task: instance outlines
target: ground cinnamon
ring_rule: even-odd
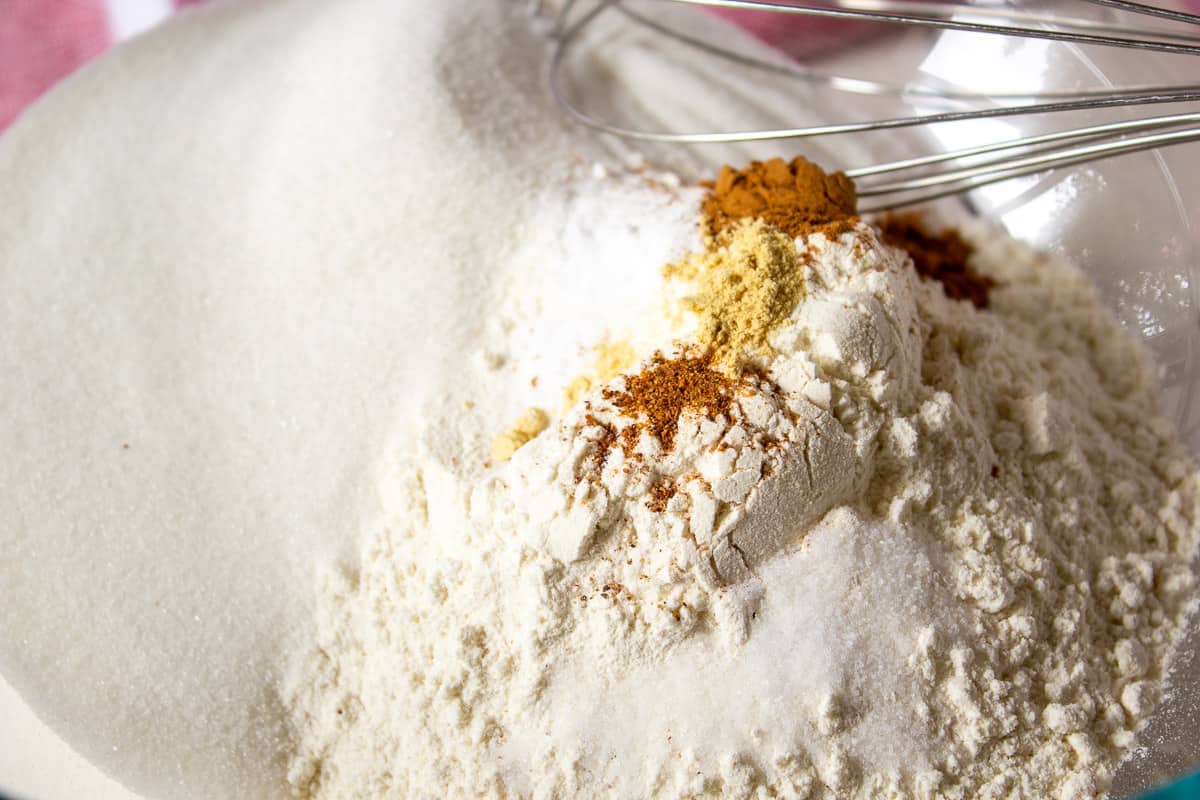
[[[714,238],[732,227],[737,221],[748,218],[760,218],[794,237],[820,232],[832,237],[849,229],[856,221],[856,192],[853,182],[841,172],[829,173],[802,157],[796,157],[790,163],[778,158],[762,162],[754,161],[745,169],[737,170],[727,165],[723,167],[716,181],[704,184],[710,190],[702,206],[707,234]]]
[[[637,428],[649,432],[659,440],[665,452],[673,448],[679,420],[684,411],[701,412],[709,416],[717,416],[726,412],[732,403],[735,382],[714,368],[711,355],[707,353],[686,352],[669,360],[658,352],[639,374],[624,376],[625,391],[606,390],[604,396],[626,415],[637,419]]]
[[[878,225],[885,242],[908,252],[918,273],[924,278],[938,281],[949,298],[968,300],[981,309],[987,306],[989,292],[995,281],[974,271],[968,264],[974,248],[951,227],[936,234],[930,230],[918,214],[890,214],[879,220]]]

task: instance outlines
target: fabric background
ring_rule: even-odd
[[[183,6],[194,4],[197,0],[0,0],[0,131],[7,127],[26,107],[55,83],[116,42],[137,34],[157,24]]]

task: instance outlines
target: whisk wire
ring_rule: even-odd
[[[997,34],[1080,44],[1101,44],[1106,47],[1122,47],[1151,50],[1168,53],[1200,54],[1200,47],[1150,40],[1039,28],[1023,28],[1013,25],[994,25],[986,23],[974,23],[964,19],[925,17],[899,11],[866,11],[838,4],[833,7],[815,6],[795,6],[769,0],[665,0],[689,5],[719,8],[739,8],[744,11],[769,11],[786,14],[833,19],[864,19],[873,22],[890,23],[936,29],[968,31],[974,34]],[[1123,6],[1142,14],[1147,7],[1133,2]],[[897,4],[886,4],[893,7]]]
[[[1129,0],[1085,0],[1085,2],[1140,14],[1193,24],[1200,24],[1200,15],[1192,14],[1172,9],[1167,9]]]
[[[1162,28],[1149,29],[1097,19],[1064,16],[1044,11],[1027,11],[1011,5],[957,2],[923,2],[919,0],[906,0],[900,8],[907,14],[950,17],[963,16],[1023,23],[1031,25],[1052,26],[1063,30],[1083,32],[1102,32],[1114,34],[1147,35],[1182,41],[1200,41],[1200,35]],[[843,7],[864,10],[879,10],[896,7],[895,0],[838,0],[837,4]],[[996,26],[1005,28],[1004,32],[1011,30],[1011,26]]]
[[[810,16],[820,18],[882,22],[912,26],[1068,42],[1079,44],[1141,49],[1193,55],[1200,54],[1200,47],[1145,39],[1113,36],[1034,27],[1003,26],[945,17],[922,16],[898,10],[904,6],[894,2],[879,3],[884,7],[897,10],[864,10],[837,3],[827,6],[793,5],[772,0],[664,0],[683,4],[752,11],[767,11],[784,14]],[[1157,16],[1158,9],[1138,3],[1121,3],[1120,8],[1133,12]],[[1200,19],[1186,14],[1176,20],[1200,23]],[[1119,0],[1086,0],[1107,5]]]
[[[600,0],[572,20],[580,0],[566,0],[555,22],[549,72],[550,89],[559,104],[576,120],[597,130],[628,139],[664,143],[696,144],[780,140],[876,131],[1022,115],[1114,109],[1136,106],[1195,102],[1200,99],[1200,84],[1111,87],[1017,93],[980,93],[920,84],[899,85],[820,72],[800,65],[757,58],[693,37],[627,7],[619,0]],[[615,8],[636,24],[728,61],[848,93],[892,96],[915,103],[926,110],[908,116],[763,130],[684,132],[645,131],[600,119],[572,102],[563,84],[564,65],[575,43],[600,14]],[[859,183],[860,195],[872,201],[866,210],[877,210],[930,200],[999,181],[1112,156],[1200,139],[1200,113],[1181,113],[1164,116],[1104,123],[864,167],[846,172]],[[918,0],[832,0],[823,6],[789,4],[778,0],[657,0],[679,4],[892,23],[926,28],[996,34],[1079,44],[1128,48],[1200,56],[1200,40],[1198,33],[1146,28],[999,6],[931,3]],[[1083,0],[1089,3],[1141,16],[1200,27],[1200,16],[1125,0]],[[933,112],[928,107],[936,103],[955,105],[969,100],[986,106]],[[877,176],[916,171],[909,177],[876,180]],[[997,17],[1020,25],[970,21]]]
[[[1112,140],[1098,139],[1095,135],[1082,139],[1093,143],[1069,147],[1058,145],[1014,157],[1008,156],[981,164],[936,172],[926,175],[881,183],[857,182],[860,197],[883,199],[862,206],[864,212],[878,211],[935,199],[1004,180],[1036,174],[1050,169],[1077,165],[1106,157],[1137,152],[1173,144],[1200,140],[1200,128],[1192,127],[1179,130],[1145,134]],[[1031,137],[995,147],[994,151],[1022,150],[1041,137]],[[947,161],[971,155],[962,150],[945,154]],[[1200,114],[1180,115],[1194,122],[1200,119]],[[936,191],[917,194],[912,193],[936,187]],[[851,170],[846,173],[855,178],[858,171]]]
[[[793,63],[764,60],[715,45],[671,28],[622,4],[615,4],[614,8],[633,21],[656,32],[723,59],[759,70],[787,76],[847,93],[867,95],[882,95],[942,102],[961,100],[978,100],[985,96],[977,92],[958,91],[951,87],[935,87],[912,83],[901,86],[870,80],[825,73]],[[1018,92],[990,92],[985,95],[988,100],[1031,101],[1039,99],[1061,99],[1130,96],[1140,94],[1156,94],[1190,88],[1200,91],[1200,84],[1188,86],[1135,86],[1120,88],[1089,88],[1059,91]],[[1191,36],[1192,40],[1200,42],[1200,36]]]
[[[1145,119],[1127,120],[1032,136],[949,151],[845,171],[848,176],[857,180],[873,176],[938,164],[950,161],[967,160],[979,156],[1055,142],[1101,140],[1116,134],[1165,128],[1200,121],[1200,113],[1187,113]]]

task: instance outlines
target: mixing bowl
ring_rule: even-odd
[[[1087,272],[1121,322],[1141,339],[1158,366],[1163,406],[1194,454],[1200,455],[1200,410],[1197,406],[1198,276],[1200,213],[1200,145],[1193,144],[1102,161],[995,184],[939,204],[942,215],[971,213],[993,221],[1016,237],[1071,259]],[[813,55],[813,36],[791,16],[739,11],[742,27],[792,55],[808,53],[802,63],[815,72],[875,80],[897,86],[943,87],[950,92],[1025,93],[1096,87],[1181,83],[1195,72],[1189,57],[980,34],[878,26],[878,35],[867,35],[860,24],[846,29],[842,48],[829,49],[830,30],[820,33],[821,50]],[[750,99],[730,94],[727,118],[706,120],[681,101],[680,84],[695,80],[718,92],[735,83],[729,74],[751,68],[705,55],[614,15],[583,40],[567,63],[565,86],[570,97],[588,111],[620,125],[651,131],[747,130],[866,120],[969,107],[966,102],[949,100],[910,102],[899,97],[836,92],[819,81],[797,81],[762,72],[756,79],[761,91]],[[729,145],[636,145],[637,150],[687,173],[710,174],[720,163],[801,153],[829,168],[848,168],[1112,120],[1190,110],[1175,106],[1016,116],[799,141]],[[1200,627],[1194,619],[1176,664],[1171,693],[1142,736],[1142,749],[1122,767],[1113,788],[1116,797],[1137,794],[1200,763]],[[696,10],[655,2],[628,5],[672,29],[733,50],[757,45],[711,25]],[[619,74],[597,74],[593,58],[606,47],[627,48]],[[1118,13],[1095,7],[1093,15],[1116,20]]]
[[[1117,316],[1143,340],[1161,369],[1162,403],[1193,451],[1200,455],[1200,424],[1194,398],[1197,379],[1197,227],[1200,223],[1200,144],[1141,154],[998,184],[940,204],[946,215],[974,213],[994,221],[1015,236],[1073,259],[1090,274]],[[750,98],[735,88],[730,65],[687,54],[654,33],[620,26],[598,27],[590,47],[622,46],[623,58],[599,71],[588,63],[589,48],[580,48],[570,87],[612,119],[659,130],[740,129],[869,118],[944,107],[940,104],[913,105],[898,97],[836,94],[816,84],[798,84],[767,76],[756,82],[760,91]],[[957,33],[932,34],[912,29],[870,32],[858,27],[836,48],[837,30],[824,30],[816,57],[809,40],[791,49],[784,38],[775,43],[793,53],[815,58],[807,63],[822,70],[885,80],[898,85],[917,83],[979,92],[1052,90],[1087,86],[1169,82],[1187,76],[1192,63],[1183,58]],[[656,161],[692,179],[711,174],[720,163],[802,153],[828,167],[851,168],[879,161],[1098,121],[1100,115],[1087,113],[1047,118],[1025,116],[832,139],[688,148],[611,142],[614,159]],[[1174,679],[1174,690],[1143,736],[1144,752],[1128,762],[1117,777],[1116,795],[1131,795],[1200,761],[1200,633],[1194,622]],[[694,10],[648,2],[635,5],[665,21],[728,42],[737,35]],[[717,120],[688,107],[686,82],[727,97],[727,114]],[[1113,112],[1110,116],[1136,117],[1137,109]]]

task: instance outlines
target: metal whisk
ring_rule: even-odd
[[[552,18],[553,53],[549,65],[549,85],[559,105],[575,119],[596,130],[624,138],[649,142],[693,144],[783,140],[857,133],[1010,116],[1195,102],[1200,100],[1200,83],[1013,93],[977,93],[923,85],[899,85],[821,72],[798,63],[767,60],[723,47],[678,31],[618,0],[567,0],[554,12],[535,0],[535,13]],[[727,62],[848,94],[881,95],[922,103],[977,101],[989,107],[940,111],[859,122],[845,122],[790,128],[713,132],[650,131],[633,128],[600,118],[572,101],[563,87],[568,56],[590,26],[604,14],[620,14],[628,21]],[[881,210],[936,199],[996,182],[1102,158],[1200,139],[1200,112],[1188,112],[1096,124],[864,167],[845,171],[857,183],[864,211]],[[1001,5],[907,0],[829,0],[818,5],[771,0],[661,0],[657,2],[962,31],[1200,57],[1200,16],[1124,0],[1078,0],[1134,14],[1138,25]]]

